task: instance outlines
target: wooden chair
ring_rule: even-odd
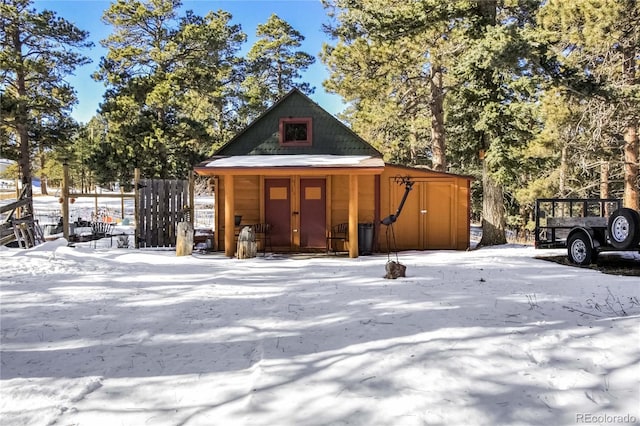
[[[13,219],[12,222],[15,239],[20,248],[31,248],[44,242],[44,238],[43,233],[37,221],[29,218]]]
[[[332,227],[326,239],[326,253],[333,249],[333,241],[342,241],[346,245],[348,242],[349,231],[348,228],[348,223],[341,223]],[[333,250],[336,255],[338,250]]]
[[[266,223],[260,223],[258,224],[252,225],[255,235],[256,241],[260,241],[262,245],[263,253],[266,257],[266,250],[268,244],[270,251],[273,251],[271,240],[270,229],[270,224]]]

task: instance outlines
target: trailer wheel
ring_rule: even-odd
[[[589,237],[583,232],[576,232],[569,237],[568,242],[568,257],[571,262],[578,265],[589,265],[594,262],[597,255],[597,253],[593,248]]]
[[[640,215],[635,210],[627,208],[622,208],[615,211],[610,217],[608,223],[608,230],[611,241],[611,243],[615,248],[624,250],[636,247],[640,239]]]

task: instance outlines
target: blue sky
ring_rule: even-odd
[[[276,14],[305,36],[301,50],[316,56],[316,63],[303,74],[303,79],[316,88],[311,98],[330,113],[336,114],[344,108],[339,96],[326,93],[322,86],[322,81],[328,77],[328,72],[318,57],[323,42],[328,41],[326,36],[322,31],[322,24],[329,22],[320,0],[195,0],[187,1],[183,0],[183,10],[192,10],[201,17],[211,10],[225,10],[233,15],[233,23],[240,24],[249,38],[243,49],[248,50],[255,40],[255,32],[257,25],[265,23],[271,14]],[[74,108],[72,115],[76,120],[85,123],[95,114],[104,93],[103,83],[93,81],[90,76],[97,68],[100,58],[106,54],[99,42],[110,34],[111,27],[103,24],[101,18],[103,11],[109,7],[110,1],[94,0],[36,0],[33,4],[37,10],[47,9],[55,11],[58,15],[72,22],[78,27],[90,33],[90,39],[96,46],[82,53],[91,58],[93,62],[76,70],[75,75],[69,77],[68,81],[76,90],[79,102]]]

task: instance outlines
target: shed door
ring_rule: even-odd
[[[326,243],[326,184],[325,179],[312,178],[314,179],[300,179],[300,248],[324,248]]]
[[[291,224],[290,179],[265,179],[265,222],[271,225],[271,240],[273,247],[277,247],[281,248],[285,247],[289,248],[291,245]]]
[[[452,221],[453,187],[450,182],[427,182],[420,184],[423,189],[422,195],[424,198],[423,204],[426,211],[424,215],[426,220],[424,224],[425,227],[424,234],[425,249],[451,249],[455,248],[452,236]]]
[[[381,231],[388,242],[391,250],[397,247],[400,250],[411,250],[422,249],[424,244],[421,230],[424,217],[420,213],[422,187],[420,183],[416,182],[408,195],[403,208],[392,230],[382,224]],[[392,193],[390,199],[392,204],[389,207],[389,212],[395,213],[405,193],[405,185],[399,185],[392,179],[390,179],[390,186]],[[394,248],[394,238],[396,246]]]
[[[448,249],[455,249],[452,228],[453,184],[449,181],[417,181],[408,195],[404,208],[394,227],[397,246],[399,250]],[[390,211],[395,211],[404,193],[404,187],[392,182],[391,187],[392,193]]]

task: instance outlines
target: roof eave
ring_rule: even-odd
[[[307,167],[291,166],[263,167],[259,168],[253,167],[202,167],[198,166],[193,169],[198,175],[207,176],[245,175],[298,175],[302,176],[335,175],[378,175],[382,174],[384,170],[384,166],[337,167],[331,166]]]

